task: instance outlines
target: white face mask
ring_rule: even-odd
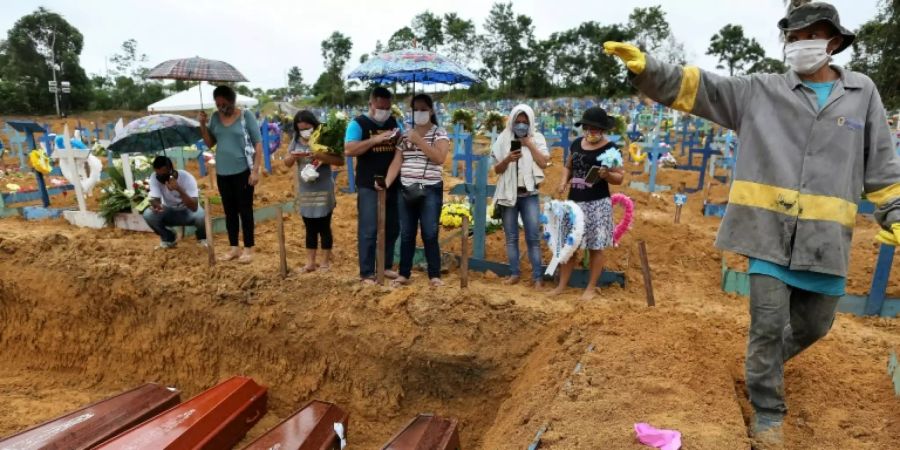
[[[391,110],[387,109],[376,109],[374,113],[371,117],[374,121],[382,123],[388,120],[390,116]]]
[[[828,62],[830,55],[827,51],[827,46],[831,39],[816,39],[814,40],[800,40],[786,45],[784,51],[787,61],[793,70],[799,74],[808,75],[815,72]]]
[[[431,115],[430,111],[415,111],[413,114],[414,121],[416,125],[424,125],[430,123]]]
[[[305,130],[300,130],[300,137],[304,139],[309,139],[311,136],[313,131],[311,130],[313,129],[307,129]]]

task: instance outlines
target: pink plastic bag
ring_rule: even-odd
[[[658,429],[646,423],[635,423],[634,428],[638,441],[645,445],[665,450],[679,450],[681,446],[681,433],[674,430],[670,430]]]

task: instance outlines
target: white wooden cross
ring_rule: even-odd
[[[55,149],[51,157],[58,160],[66,159],[75,169],[76,180],[70,180],[74,187],[80,213],[87,212],[81,181],[78,168],[83,166],[91,151],[72,148],[70,138],[68,125],[66,124],[64,130],[64,147]]]

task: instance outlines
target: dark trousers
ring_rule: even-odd
[[[358,253],[361,278],[374,278],[376,262],[377,218],[377,191],[373,188],[359,187],[357,199],[358,213]],[[396,185],[386,192],[385,250],[385,270],[391,269],[393,265],[395,244],[399,234],[398,213],[398,190]]]
[[[333,246],[333,237],[331,229],[332,213],[329,213],[327,216],[319,218],[310,218],[302,217],[306,230],[306,249],[318,249],[319,238],[321,238],[321,248],[324,250],[331,250]]]
[[[787,409],[785,404],[783,375],[784,363],[803,351],[828,333],[833,323],[839,298],[810,292],[794,288],[775,278],[764,275],[752,274],[750,278],[750,324],[746,362],[746,381],[750,400],[757,414],[772,420],[782,420]]]
[[[254,187],[249,184],[250,170],[241,173],[233,175],[217,175],[218,187],[226,219],[226,227],[230,246],[234,247],[238,246],[238,239],[241,228],[243,230],[243,241],[246,248],[254,247],[254,228],[253,203]]]
[[[425,187],[425,197],[417,204],[409,204],[403,200],[402,193],[399,200],[400,232],[401,245],[400,252],[399,274],[406,278],[410,278],[416,246],[416,239],[418,228],[421,227],[421,231],[427,265],[428,279],[440,278],[441,270],[441,257],[439,245],[439,222],[443,198],[443,182],[437,184]]]

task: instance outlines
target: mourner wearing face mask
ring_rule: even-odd
[[[528,256],[531,266],[531,274],[529,283],[538,288],[542,287],[541,244],[539,188],[544,179],[543,169],[549,165],[549,152],[545,137],[536,130],[535,115],[531,107],[521,104],[513,108],[509,116],[506,127],[499,135],[492,148],[492,156],[495,162],[494,170],[499,176],[494,197],[494,211],[501,211],[511,276],[504,283],[513,284],[520,282],[519,217],[522,219]]]
[[[838,300],[845,292],[851,242],[859,198],[864,195],[877,206],[874,217],[894,244],[900,239],[900,158],[894,150],[883,104],[874,83],[867,76],[831,64],[831,56],[847,49],[856,36],[841,25],[837,9],[825,2],[812,2],[793,8],[777,24],[785,39],[785,56],[791,68],[787,73],[724,77],[691,66],[681,67],[661,62],[626,43],[606,42],[604,48],[624,61],[637,88],[656,101],[715,122],[738,132],[741,148],[727,208],[716,242],[719,248],[748,257],[750,278],[750,324],[746,362],[746,385],[755,413],[751,431],[758,446],[779,445],[786,409],[783,377],[784,363],[830,332]]]
[[[370,286],[375,283],[376,263],[377,217],[377,189],[383,189],[377,184],[385,181],[389,167],[394,159],[401,126],[391,114],[392,93],[384,87],[376,87],[370,95],[368,113],[356,118],[348,124],[345,137],[345,156],[356,158],[356,177],[358,220],[358,249],[361,282]],[[397,272],[391,270],[394,260],[394,246],[399,234],[398,200],[399,186],[395,183],[389,186],[385,185],[386,193],[385,248],[385,277],[395,280],[398,276]]]
[[[160,237],[161,241],[158,248],[166,249],[175,247],[176,234],[167,227],[174,226],[195,226],[195,235],[201,245],[206,245],[205,213],[198,203],[199,192],[196,180],[188,171],[175,169],[171,160],[164,156],[158,156],[153,160],[154,175],[149,178],[149,191],[150,205],[143,213],[143,217],[150,228]]]
[[[441,286],[441,256],[438,238],[440,214],[443,202],[443,165],[449,152],[450,142],[446,131],[438,125],[432,98],[424,93],[414,96],[410,104],[413,110],[414,127],[402,136],[387,176],[387,185],[392,186],[399,175],[400,187],[399,213],[401,246],[400,251],[399,276],[393,284],[405,284],[409,282],[416,245],[417,230],[421,227],[422,237],[427,265],[427,272],[431,287]]]
[[[231,250],[220,259],[227,261],[237,258],[240,263],[250,263],[252,259],[252,249],[255,245],[254,236],[253,198],[255,187],[259,180],[262,153],[260,128],[253,113],[248,110],[241,110],[235,106],[236,94],[232,88],[223,85],[216,88],[213,93],[217,111],[210,119],[202,110],[199,117],[201,134],[208,147],[216,146],[216,167],[217,183],[226,219],[226,227]],[[243,229],[244,251],[240,253],[238,237]]]
[[[570,156],[563,170],[563,176],[557,191],[561,196],[568,190],[568,200],[576,202],[584,214],[584,231],[581,247],[589,251],[590,257],[590,273],[587,286],[582,296],[582,300],[591,300],[599,290],[596,286],[602,273],[604,260],[603,250],[613,246],[614,225],[610,186],[623,183],[624,171],[621,167],[615,168],[602,167],[598,160],[607,151],[617,151],[617,146],[606,138],[606,133],[615,127],[615,119],[607,114],[605,110],[599,107],[592,107],[584,111],[583,117],[574,125],[583,129],[583,137],[575,140],[570,147]],[[552,294],[557,295],[565,291],[578,258],[570,258],[567,262],[561,266],[559,284]]]
[[[297,196],[299,213],[306,229],[307,264],[296,271],[306,273],[318,270],[329,270],[332,259],[333,237],[331,226],[333,211],[336,207],[335,186],[332,176],[332,166],[340,166],[345,163],[342,157],[326,152],[310,152],[309,140],[315,130],[322,125],[310,111],[302,110],[296,114],[293,121],[294,137],[291,142],[284,160],[285,165],[290,168],[296,164]],[[321,242],[322,258],[321,266],[316,258]]]

